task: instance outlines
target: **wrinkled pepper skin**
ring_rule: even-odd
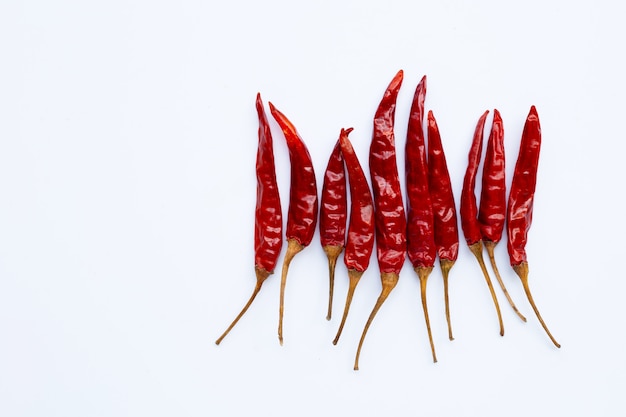
[[[288,240],[294,240],[303,246],[308,246],[311,242],[314,235],[317,223],[318,207],[317,185],[312,161],[308,150],[298,133],[295,127],[273,104],[269,103],[271,113],[283,131],[288,147],[291,166],[291,174],[289,207],[286,230],[286,236]]]
[[[405,161],[407,208],[407,250],[409,259],[414,267],[433,267],[436,259],[436,248],[434,239],[433,210],[429,189],[429,179],[426,155],[426,146],[423,126],[424,114],[424,105],[426,89],[426,76],[424,76],[416,88],[410,113],[405,150]]]
[[[428,117],[428,153],[429,187],[434,219],[434,238],[439,258],[443,260],[457,261],[459,249],[459,239],[457,213],[449,173],[438,127],[433,112],[429,110]]]
[[[261,98],[260,94],[257,94],[256,105],[259,123],[258,136],[258,147],[256,160],[257,192],[255,215],[254,243],[255,247],[255,267],[273,272],[282,248],[282,215],[279,192],[276,178],[272,136]]]
[[[346,239],[347,209],[347,190],[346,177],[340,143],[338,139],[332,152],[324,175],[324,179],[320,202],[320,214],[319,219],[320,239],[322,246],[344,246]]]
[[[482,240],[482,235],[480,225],[477,218],[478,210],[475,194],[476,177],[480,163],[482,151],[483,133],[485,122],[489,111],[485,111],[478,121],[468,157],[468,164],[464,178],[460,206],[461,223],[463,231],[468,247]]]
[[[380,271],[384,273],[393,273],[398,274],[402,268],[406,255],[406,219],[398,173],[395,148],[394,125],[396,102],[397,96],[403,80],[403,72],[400,70],[391,82],[382,99],[375,115],[373,136],[370,148],[369,163],[373,191],[375,214],[377,255]]]
[[[508,200],[507,231],[507,247],[511,265],[516,266],[528,261],[525,248],[527,242],[528,232],[531,226],[533,213],[534,196],[536,185],[537,170],[541,143],[541,129],[536,107],[532,106],[528,115],[523,131],[518,158],[515,167]]]
[[[482,186],[480,198],[480,204],[478,216],[478,220],[480,224],[482,240],[496,243],[500,242],[505,223],[507,207],[506,194],[505,170],[504,132],[502,119],[498,110],[495,108],[493,119],[492,127],[489,138],[483,166]]]
[[[348,135],[352,129],[342,130],[340,138],[342,152],[348,173],[351,201],[350,220],[348,230],[348,235],[344,257],[345,264],[348,269],[363,272],[368,268],[373,250],[375,229],[374,218],[374,208],[372,195],[364,173],[350,141]]]

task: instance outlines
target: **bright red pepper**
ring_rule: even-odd
[[[406,220],[399,179],[396,158],[394,132],[394,125],[396,102],[397,96],[403,80],[403,71],[399,70],[387,88],[375,114],[372,140],[370,148],[369,162],[373,193],[376,231],[377,258],[381,274],[382,290],[364,328],[356,354],[354,369],[358,371],[358,362],[362,346],[368,330],[376,314],[398,281],[400,271],[406,257]]]
[[[368,267],[373,250],[375,229],[374,220],[374,209],[372,195],[364,173],[348,136],[352,128],[341,131],[340,140],[342,153],[347,169],[349,180],[351,201],[350,218],[347,241],[344,256],[344,262],[348,269],[349,286],[342,320],[333,344],[337,344],[346,320],[355,289],[362,275]]]
[[[429,110],[428,117],[428,154],[429,188],[433,210],[434,228],[434,238],[444,282],[444,293],[446,317],[448,326],[449,339],[453,340],[449,306],[448,287],[448,280],[449,272],[458,257],[459,239],[456,209],[449,173],[438,127],[433,112]]]
[[[424,116],[424,105],[426,90],[426,76],[424,76],[416,88],[410,113],[405,151],[405,162],[407,197],[407,248],[408,256],[420,280],[421,297],[422,305],[434,363],[437,362],[428,313],[426,295],[427,280],[434,267],[436,255],[436,247],[434,239],[434,228],[433,209],[430,197],[427,159],[423,124]]]
[[[331,154],[325,173],[321,197],[319,226],[320,232],[320,239],[323,249],[327,256],[329,267],[329,298],[327,316],[327,320],[331,320],[335,270],[337,260],[344,247],[346,238],[347,208],[347,192],[346,177],[339,139]]]
[[[507,231],[508,239],[507,246],[511,264],[515,272],[520,278],[529,302],[542,326],[556,347],[561,346],[554,338],[548,329],[539,312],[533,299],[528,283],[528,265],[525,247],[527,242],[527,237],[532,221],[533,207],[539,156],[541,144],[541,129],[537,112],[535,106],[531,106],[523,131],[519,152],[514,172],[509,195],[507,214]]]
[[[309,152],[292,123],[269,102],[271,113],[283,131],[289,151],[291,170],[290,197],[286,231],[286,237],[288,246],[283,263],[281,279],[278,335],[281,346],[283,342],[284,291],[286,284],[286,280],[289,266],[294,256],[311,243],[317,223],[318,203],[316,179],[312,162]]]
[[[511,307],[525,323],[526,319],[517,308],[505,286],[498,269],[495,259],[495,247],[501,238],[504,227],[506,215],[505,155],[504,150],[504,135],[503,122],[499,110],[495,109],[483,166],[482,184],[478,217],[483,243],[486,249],[497,280]]]
[[[483,135],[484,126],[488,111],[486,111],[479,119],[474,135],[468,158],[468,166],[465,174],[462,191],[460,211],[461,221],[463,231],[467,244],[479,263],[492,297],[497,313],[500,329],[500,335],[504,336],[504,329],[499,304],[490,278],[485,265],[482,253],[482,237],[480,225],[477,218],[478,209],[474,192],[477,172],[479,167],[482,149]]]
[[[282,214],[279,193],[276,179],[272,136],[259,92],[256,98],[256,107],[259,121],[258,138],[258,146],[256,162],[257,192],[255,215],[254,245],[255,249],[255,270],[257,281],[255,288],[250,299],[232,323],[216,342],[218,345],[246,312],[259,292],[263,283],[274,270],[282,248]]]

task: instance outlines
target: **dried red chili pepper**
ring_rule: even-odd
[[[476,179],[482,150],[483,134],[484,126],[488,111],[487,111],[479,118],[468,157],[468,166],[464,178],[461,199],[460,210],[461,222],[464,235],[469,248],[476,258],[480,266],[490,291],[497,313],[500,329],[500,335],[504,336],[504,329],[499,304],[491,281],[485,265],[482,253],[482,236],[480,226],[477,217],[478,209],[474,192]]]
[[[503,122],[499,110],[495,109],[483,166],[482,184],[478,217],[483,243],[486,249],[497,280],[510,305],[518,316],[526,323],[526,319],[517,308],[506,288],[498,270],[494,254],[495,247],[501,238],[504,227],[506,215],[505,155],[504,150],[504,137]]]
[[[350,219],[347,241],[344,256],[344,263],[348,269],[349,285],[343,316],[336,336],[332,343],[336,345],[342,332],[356,287],[361,277],[369,265],[374,243],[374,210],[372,196],[370,189],[358,159],[350,141],[347,136],[353,129],[349,128],[341,131],[340,138],[341,149],[348,173],[351,200]]]
[[[560,344],[556,341],[548,329],[539,312],[534,301],[528,285],[528,263],[525,248],[527,241],[527,235],[532,222],[534,196],[541,141],[541,129],[537,112],[535,106],[531,106],[524,127],[518,156],[514,171],[508,202],[507,215],[507,232],[508,236],[507,247],[512,267],[521,280],[528,299],[534,311],[542,326],[556,347],[560,348]]]
[[[323,249],[327,256],[329,268],[329,298],[327,316],[327,320],[331,320],[335,270],[337,260],[344,248],[346,236],[347,210],[347,189],[344,165],[339,139],[332,152],[325,172],[320,204],[320,217],[319,222],[320,238]]]
[[[407,207],[407,248],[408,256],[419,278],[422,304],[433,360],[437,362],[428,313],[426,295],[427,280],[434,267],[436,255],[436,248],[434,238],[434,225],[433,210],[429,192],[428,169],[426,157],[426,148],[423,125],[426,88],[426,76],[424,76],[416,88],[410,113],[405,151],[405,160]]]
[[[218,345],[237,323],[248,309],[259,292],[263,283],[274,270],[282,248],[282,214],[278,188],[276,179],[272,136],[259,92],[256,98],[256,107],[259,121],[258,138],[259,136],[256,162],[257,192],[255,215],[255,230],[254,234],[255,250],[255,270],[257,282],[251,297],[239,314],[223,334],[215,341]]]
[[[378,265],[381,272],[382,290],[364,328],[358,347],[355,362],[354,369],[358,371],[358,362],[362,346],[367,332],[376,314],[398,281],[400,271],[406,257],[406,220],[398,174],[394,141],[394,124],[396,101],[403,77],[403,71],[399,70],[387,88],[375,114],[373,126],[374,126],[369,158],[370,173],[372,182],[375,212],[376,238]]]
[[[433,209],[434,229],[434,239],[438,254],[443,278],[446,319],[448,326],[449,339],[453,341],[450,313],[448,291],[448,278],[450,270],[458,257],[459,239],[456,209],[450,178],[438,128],[433,112],[429,110],[428,117],[428,163],[430,196]]]
[[[289,209],[286,228],[287,250],[283,263],[281,279],[279,317],[278,337],[282,346],[283,340],[284,294],[289,266],[294,256],[308,246],[312,240],[316,228],[318,209],[317,185],[313,166],[309,152],[293,124],[279,111],[270,102],[269,105],[271,113],[283,131],[289,151],[291,171]]]

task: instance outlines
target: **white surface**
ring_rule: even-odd
[[[0,416],[160,416],[427,415],[432,416],[623,415],[626,366],[623,297],[626,286],[620,261],[624,253],[623,189],[624,109],[623,14],[615,2],[495,2],[324,1],[303,3],[273,0],[230,2],[31,2],[3,1],[0,15]],[[345,268],[338,268],[334,319],[324,320],[327,291],[326,260],[317,240],[293,261],[286,292],[285,345],[280,347],[276,336],[279,276],[269,279],[249,313],[218,348],[214,342],[248,298],[254,284],[252,238],[255,191],[256,115],[253,101],[258,90],[294,122],[311,151],[319,182],[340,127],[355,127],[351,138],[365,167],[373,113],[388,82],[400,67],[406,72],[397,110],[397,145],[402,149],[412,91],[423,74],[429,75],[426,107],[437,115],[457,200],[473,129],[481,111],[498,107],[504,118],[509,175],[513,167],[522,126],[531,103],[538,107],[544,137],[533,226],[528,247],[533,293],[548,325],[564,347],[555,349],[537,322],[508,263],[504,243],[496,251],[508,289],[530,322],[520,323],[498,289],[507,335],[499,337],[495,314],[481,272],[464,244],[451,275],[451,305],[456,341],[447,341],[439,269],[430,277],[428,298],[439,363],[431,362],[415,276],[407,261],[399,284],[371,327],[361,358],[361,371],[351,370],[360,332],[380,289],[376,260],[361,281],[340,345],[331,346],[346,292]],[[272,123],[283,209],[287,210],[289,167],[284,138]]]

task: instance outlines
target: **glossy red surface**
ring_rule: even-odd
[[[433,209],[434,227],[434,238],[439,258],[454,261],[458,258],[459,238],[456,209],[449,173],[438,127],[433,113],[429,110],[428,117],[428,154],[429,188],[431,201]]]
[[[436,248],[434,238],[433,210],[429,190],[429,184],[425,137],[423,125],[424,117],[424,105],[426,90],[426,76],[424,76],[418,85],[415,91],[409,118],[405,151],[406,194],[407,202],[407,250],[409,259],[414,267],[433,267],[436,259]]]
[[[307,148],[293,124],[270,102],[269,104],[271,113],[281,128],[285,137],[289,151],[291,169],[289,208],[286,229],[286,238],[294,240],[304,246],[308,246],[313,238],[317,222],[318,206],[317,188],[315,174],[311,158]]]
[[[375,212],[377,255],[379,266],[382,273],[399,273],[403,265],[406,255],[406,220],[398,174],[396,158],[394,130],[394,121],[397,96],[403,80],[403,73],[401,69],[390,83],[375,113],[372,140],[370,148],[369,161]]]
[[[346,239],[347,207],[347,192],[346,175],[344,167],[344,163],[341,151],[340,141],[337,140],[329,159],[324,176],[324,180],[320,200],[320,214],[319,219],[320,239],[322,246],[344,246]]]
[[[282,214],[278,188],[276,179],[272,137],[260,94],[257,94],[256,105],[259,121],[258,138],[258,146],[256,162],[257,188],[257,195],[255,213],[255,229],[254,233],[255,255],[255,266],[269,272],[273,272],[282,248],[283,241],[282,230]]]

